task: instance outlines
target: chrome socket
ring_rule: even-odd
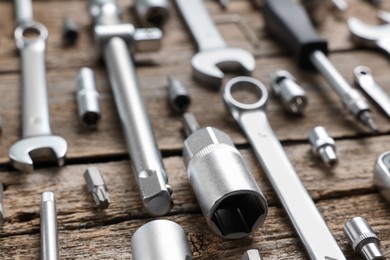
[[[365,260],[374,260],[385,259],[380,249],[379,244],[379,239],[367,221],[367,220],[361,217],[356,217],[344,224],[344,233],[352,247],[355,253],[359,253]]]
[[[283,70],[278,70],[271,74],[271,86],[273,94],[280,99],[281,102],[286,111],[292,114],[301,115],[304,111],[307,105],[307,98],[306,93],[301,86],[298,85],[295,78],[287,71]]]
[[[94,75],[92,69],[84,67],[79,72],[76,78],[77,86],[77,99],[79,116],[82,122],[88,127],[95,128],[101,117],[99,98],[99,94],[96,89],[96,83]]]
[[[268,210],[267,201],[256,183],[243,158],[228,135],[217,129],[212,127],[206,127],[195,131],[184,141],[183,155],[189,180],[198,202],[208,224],[212,231],[223,238],[234,239],[242,238],[250,235],[262,225],[265,220]]]
[[[131,240],[131,244],[132,260],[139,260],[192,260],[192,255],[185,232],[182,227],[174,222],[167,220],[154,220],[143,225],[135,232]]]

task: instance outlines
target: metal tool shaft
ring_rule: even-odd
[[[134,27],[130,24],[122,24],[120,17],[120,10],[116,0],[108,0],[104,1],[94,0],[90,0],[90,12],[95,21],[95,38],[102,53],[107,67],[116,105],[124,132],[135,176],[139,186],[142,200],[145,207],[152,215],[164,215],[170,210],[173,204],[171,197],[171,189],[169,185],[166,171],[163,165],[162,158],[158,148],[140,89],[138,80],[129,49],[129,42],[134,42]]]
[[[257,158],[260,163],[294,227],[306,249],[311,259],[345,259],[343,254],[310,196],[303,185],[272,129],[269,123],[265,110],[265,106],[268,96],[266,88],[258,81],[247,77],[237,77],[228,82],[225,88],[224,97],[225,101],[233,116],[245,133],[254,151]],[[258,90],[260,98],[258,102],[251,104],[243,104],[235,100],[231,94],[233,88],[237,91],[240,86]]]
[[[54,195],[52,192],[43,192],[41,198],[41,209],[40,214],[41,222],[40,226],[41,232],[41,260],[55,260],[59,259],[58,242],[57,220],[56,209],[56,205]]]

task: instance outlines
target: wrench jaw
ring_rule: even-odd
[[[194,78],[198,80],[199,82],[204,83],[218,90],[222,83],[224,74],[221,70],[228,72],[232,72],[239,71],[245,75],[250,75],[254,71],[255,67],[255,60],[252,54],[245,50],[238,48],[224,47],[224,48],[208,50],[199,52],[193,56],[191,63],[193,70]]]
[[[150,214],[154,216],[160,216],[164,215],[169,212],[173,205],[173,202],[171,197],[172,191],[171,187],[167,184],[167,180],[164,179],[163,176],[167,176],[163,170],[157,171],[159,170],[144,170],[138,177],[138,181],[141,195],[143,203],[145,207]]]
[[[348,21],[348,27],[351,33],[353,40],[358,43],[364,46],[371,48],[378,48],[378,47],[390,55],[390,48],[388,44],[390,41],[390,24],[372,26],[365,23],[354,17],[351,17]]]
[[[11,165],[18,170],[24,172],[32,172],[34,169],[34,162],[51,161],[56,162],[58,166],[64,165],[65,161],[65,157],[67,150],[67,143],[62,137],[58,136],[36,136],[23,139],[15,143],[9,150],[9,157],[11,161]]]

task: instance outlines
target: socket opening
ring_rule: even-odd
[[[250,234],[260,218],[265,212],[260,201],[255,195],[251,194],[236,194],[225,199],[219,204],[214,213],[211,219],[220,231],[222,236],[230,238],[240,238],[246,236]]]

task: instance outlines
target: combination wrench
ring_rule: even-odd
[[[122,125],[131,159],[134,173],[140,190],[143,203],[148,212],[153,215],[164,215],[170,210],[173,204],[171,196],[172,191],[168,183],[168,179],[157,144],[141,93],[138,80],[133,62],[129,50],[129,46],[136,49],[135,43],[143,37],[144,41],[141,47],[145,50],[145,46],[154,50],[156,40],[152,37],[161,37],[161,30],[150,28],[146,30],[138,29],[136,30],[132,24],[123,24],[120,17],[120,10],[116,0],[90,0],[89,10],[91,15],[94,19],[95,24],[94,29],[97,45],[102,53],[107,67],[110,81],[117,109]]]
[[[12,165],[19,170],[29,172],[33,171],[34,167],[33,162],[54,161],[60,166],[64,164],[67,147],[67,143],[62,137],[58,136],[52,135],[50,125],[46,82],[45,59],[46,40],[48,36],[47,28],[43,24],[33,21],[32,16],[31,1],[19,0],[15,1],[16,13],[16,17],[18,25],[14,33],[15,41],[20,53],[21,63],[22,107],[22,139],[12,145],[9,151],[9,155]]]
[[[216,88],[221,86],[224,74],[220,69],[227,71],[242,71],[245,75],[251,73],[255,68],[255,60],[252,54],[245,49],[228,47],[211,18],[202,0],[175,0],[177,6],[192,35],[196,42],[198,49],[198,53],[194,55],[191,61],[194,77],[201,82]]]
[[[284,151],[282,146],[273,131],[267,118],[266,110],[266,106],[268,95],[266,88],[261,82],[253,78],[247,77],[237,77],[230,80],[225,87],[223,98],[227,108],[245,133],[255,152],[257,158],[265,172],[295,229],[304,245],[307,252],[311,259],[323,260],[335,259],[340,260],[345,258],[342,252],[310,196],[300,180],[296,172]],[[256,102],[250,103],[242,103],[233,97],[233,93],[242,92],[246,94],[248,90],[256,94],[258,98]]]

